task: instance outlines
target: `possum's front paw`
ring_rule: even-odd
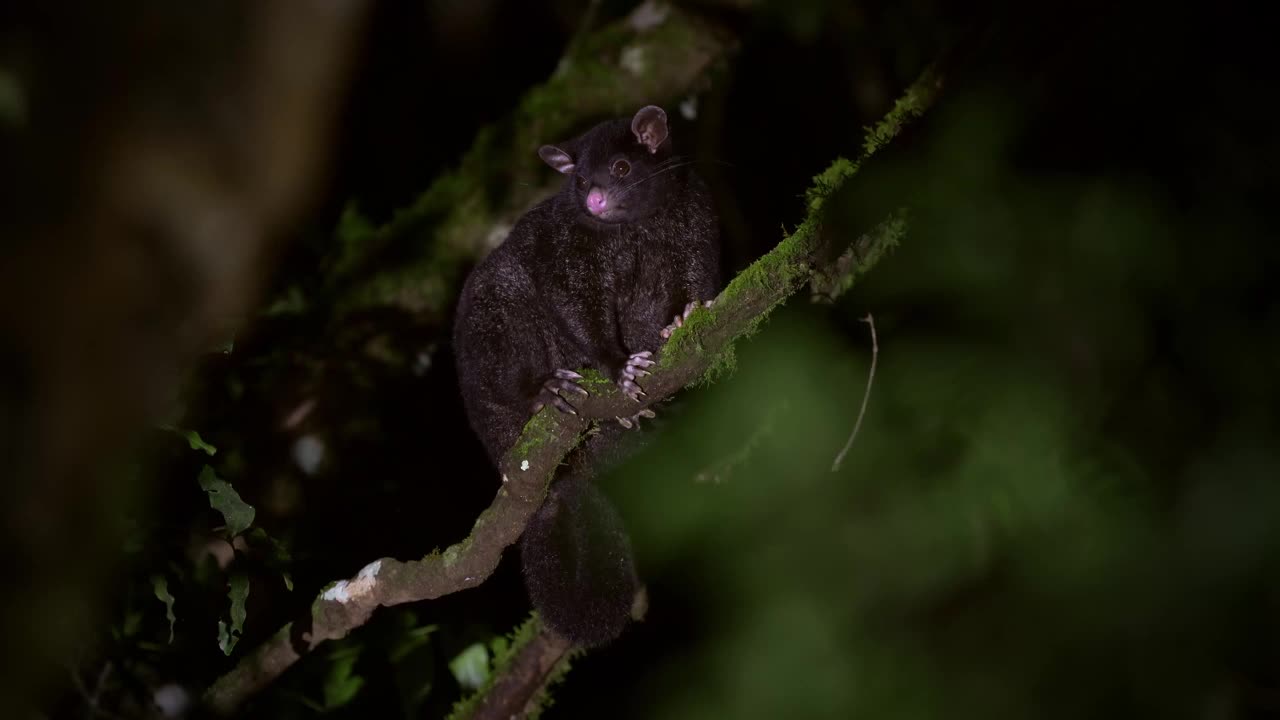
[[[646,395],[643,390],[637,382],[639,378],[650,374],[647,368],[655,364],[651,358],[653,353],[648,350],[631,354],[619,375],[617,383],[624,393],[632,399],[639,402],[641,397]]]
[[[654,364],[651,351],[643,351],[630,356],[619,377],[618,384],[624,393],[639,403],[641,397],[646,395],[636,380],[651,373],[646,369]],[[640,417],[654,418],[655,414],[653,410],[646,408],[629,417],[616,417],[617,422],[627,429],[639,428]]]
[[[708,300],[703,302],[695,301],[687,303],[682,314],[675,315],[673,322],[661,330],[660,335],[664,338],[669,338],[672,333],[678,328],[682,326],[684,322],[695,309],[700,306],[707,308],[711,308],[715,300]]]
[[[533,401],[532,410],[535,414],[548,404],[554,405],[560,411],[576,415],[576,409],[566,401],[565,396],[572,394],[587,396],[588,392],[576,383],[582,379],[581,375],[570,370],[558,369],[543,384]]]

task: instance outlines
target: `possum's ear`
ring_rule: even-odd
[[[656,153],[657,149],[668,137],[667,117],[665,111],[658,106],[650,105],[639,110],[632,120],[631,127],[633,133],[638,141],[647,147],[650,153]]]
[[[563,174],[568,174],[573,172],[575,168],[575,162],[569,153],[559,147],[551,145],[544,145],[539,149],[538,153],[542,160],[559,172]]]

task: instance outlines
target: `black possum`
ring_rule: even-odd
[[[540,148],[539,157],[567,178],[559,192],[522,215],[505,240],[469,275],[460,298],[453,332],[460,385],[469,421],[496,465],[534,412],[549,404],[564,412],[574,412],[573,399],[586,394],[576,369],[591,368],[614,380],[631,398],[643,396],[643,380],[670,331],[697,303],[709,301],[719,289],[719,227],[709,193],[689,162],[673,154],[666,112],[648,105],[634,115],[601,123],[574,140]],[[533,604],[549,627],[583,646],[600,645],[617,637],[629,621],[633,599],[639,587],[628,539],[616,511],[590,480],[593,470],[616,456],[623,430],[610,422],[574,453],[552,484],[549,496],[526,530],[521,549],[526,584]],[[625,428],[639,422],[636,416],[618,420]]]

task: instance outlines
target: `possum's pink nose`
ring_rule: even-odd
[[[599,215],[607,209],[608,200],[604,192],[600,189],[596,188],[591,190],[587,195],[586,202],[588,210],[594,215]]]

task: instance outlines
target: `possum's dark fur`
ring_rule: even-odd
[[[561,191],[522,215],[507,237],[469,276],[460,298],[454,333],[460,385],[469,419],[495,465],[515,441],[534,410],[548,403],[567,411],[579,390],[570,371],[593,368],[634,394],[644,382],[637,372],[647,360],[627,361],[647,351],[655,360],[665,341],[660,332],[691,302],[713,299],[719,288],[719,229],[708,190],[689,164],[672,155],[665,112],[651,105],[632,117],[603,122],[571,142],[540,148],[540,157],[567,177]],[[615,510],[589,479],[603,459],[614,454],[624,431],[609,423],[572,456],[527,529],[522,546],[526,583],[533,603],[548,626],[581,645],[598,645],[616,638],[629,621],[633,597],[639,588],[628,540]]]

